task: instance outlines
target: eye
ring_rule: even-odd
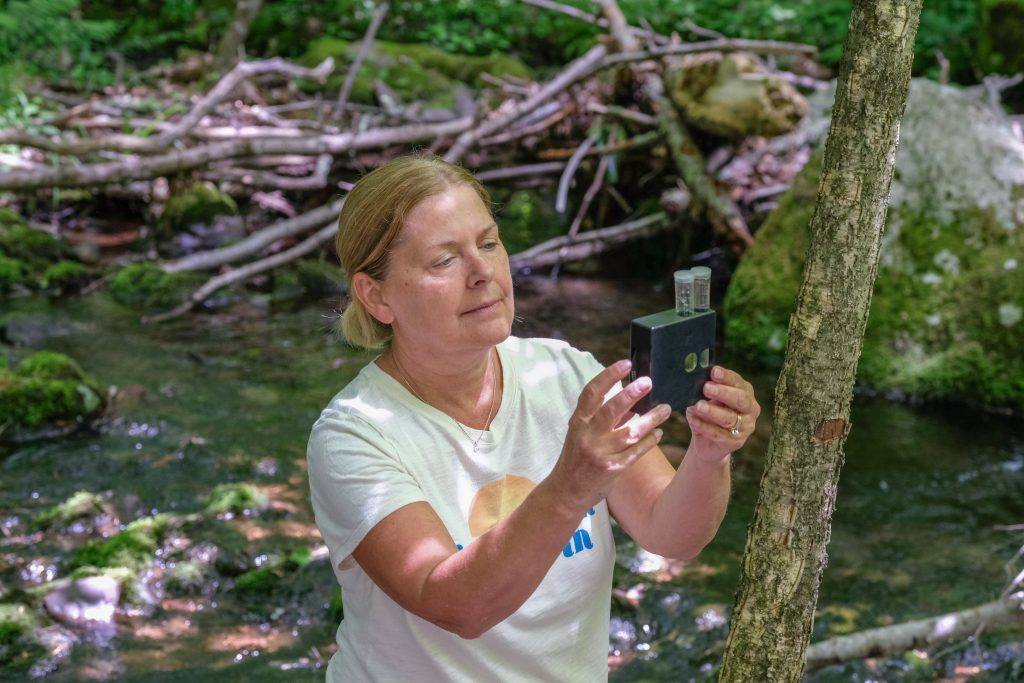
[[[494,239],[485,242],[482,246],[483,250],[491,251],[496,249],[501,246],[500,240]]]
[[[454,260],[454,256],[446,256],[434,263],[434,268],[444,268],[450,266]]]

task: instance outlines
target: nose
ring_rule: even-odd
[[[490,258],[478,249],[473,252],[472,258],[468,259],[469,265],[469,280],[470,286],[478,286],[489,282],[494,279],[495,267]]]

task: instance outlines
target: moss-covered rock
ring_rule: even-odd
[[[125,266],[114,275],[110,284],[110,290],[114,299],[124,305],[151,310],[160,310],[172,308],[182,302],[205,281],[201,275],[193,273],[167,273],[153,263],[144,262]]]
[[[25,262],[33,267],[42,266],[60,259],[64,256],[65,251],[63,243],[52,235],[46,232],[32,228],[23,224],[0,224],[0,255]]]
[[[373,83],[378,79],[387,84],[403,101],[426,100],[428,106],[452,108],[454,104],[453,96],[460,84],[482,86],[480,75],[485,72],[497,76],[531,77],[532,72],[525,64],[509,56],[497,54],[492,56],[480,57],[453,54],[425,45],[375,41],[356,77],[350,96],[351,101],[369,103],[375,102]],[[337,63],[347,64],[353,61],[359,48],[359,42],[351,42],[333,38],[321,38],[311,42],[303,61],[312,65],[318,64],[328,57],[334,58]],[[339,90],[345,76],[345,69],[339,69],[328,86]]]
[[[31,666],[46,654],[46,649],[35,636],[35,630],[38,625],[38,618],[33,610],[24,605],[15,603],[0,603],[0,678],[8,674],[12,676],[11,680],[19,680],[15,676],[24,675]]]
[[[80,289],[90,280],[90,271],[88,267],[78,261],[62,260],[47,267],[42,275],[40,284],[44,289],[60,293],[64,293]]]
[[[792,85],[771,75],[756,59],[742,53],[708,53],[673,60],[666,72],[665,79],[669,96],[687,122],[697,129],[732,139],[740,139],[753,135],[772,137],[795,129],[807,112],[806,102]]]
[[[862,386],[944,400],[970,401],[1024,411],[1024,361],[1018,351],[1024,332],[1024,240],[1024,147],[998,115],[967,93],[926,81],[914,81],[903,122],[878,273],[857,377]],[[734,275],[725,302],[726,341],[732,350],[778,364],[785,347],[788,321],[799,287],[809,239],[807,231],[821,168],[819,151],[762,227]]]
[[[90,567],[101,569],[122,567],[136,572],[152,561],[171,526],[172,518],[162,514],[136,520],[125,527],[123,531],[107,539],[89,542],[79,547],[73,554],[70,561],[71,569]]]
[[[52,527],[65,527],[75,521],[104,514],[103,502],[99,495],[88,491],[78,491],[66,500],[59,504],[46,509],[35,516],[30,523],[32,529],[46,529]]]
[[[63,354],[41,351],[28,356],[11,372],[0,366],[0,428],[0,440],[20,440],[36,429],[48,426],[75,427],[100,414],[104,407],[103,389],[91,378],[82,371],[74,361]]]
[[[267,508],[270,502],[267,494],[257,486],[244,483],[219,484],[208,496],[205,506],[205,511],[210,514],[217,514],[230,513],[239,514],[250,511],[259,511]]]
[[[31,269],[26,263],[18,259],[9,258],[4,256],[0,256],[0,293],[8,292],[20,286],[30,287],[32,283],[30,277]]]
[[[163,235],[175,234],[187,229],[196,224],[208,224],[219,215],[238,215],[238,208],[234,199],[209,182],[195,182],[182,194],[172,197],[168,202],[158,222],[158,232]]]

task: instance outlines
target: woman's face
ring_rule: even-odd
[[[457,185],[420,203],[410,213],[392,249],[387,277],[378,284],[383,315],[382,322],[391,324],[396,345],[413,345],[420,351],[432,350],[437,354],[484,349],[501,342],[510,335],[514,304],[508,256],[499,238],[497,225],[477,193],[469,185]]]

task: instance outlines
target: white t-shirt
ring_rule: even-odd
[[[510,338],[498,346],[504,381],[501,405],[477,451],[452,418],[415,398],[404,386],[371,362],[330,403],[313,426],[308,448],[312,507],[342,589],[344,616],[337,633],[339,649],[328,666],[328,683],[464,682],[567,681],[606,681],[610,598],[615,551],[607,506],[604,500],[589,511],[533,595],[517,611],[478,638],[468,641],[401,608],[373,583],[350,555],[369,530],[390,513],[411,502],[428,501],[459,546],[465,547],[518,506],[530,489],[548,475],[558,458],[580,390],[603,368],[592,356],[557,340]],[[474,441],[481,432],[465,428]]]

